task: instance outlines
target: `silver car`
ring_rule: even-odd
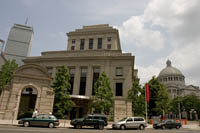
[[[118,122],[112,124],[112,128],[115,129],[122,129],[122,130],[130,128],[137,128],[141,130],[142,130],[146,129],[144,128],[147,127],[147,124],[144,118],[142,117],[126,117],[124,118]]]

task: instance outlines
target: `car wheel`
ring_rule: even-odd
[[[54,127],[54,123],[49,123],[48,126],[49,128],[53,128]]]
[[[125,125],[121,125],[120,128],[121,130],[125,130],[126,129]]]
[[[78,124],[74,127],[76,127],[76,129],[81,129],[82,128],[80,124]]]
[[[144,130],[145,128],[145,126],[144,125],[140,125],[139,128],[140,130]]]
[[[176,129],[179,129],[181,127],[178,125],[177,124]]]
[[[23,124],[24,127],[29,127],[30,123],[27,121],[26,120]]]
[[[101,124],[97,127],[101,130],[105,129],[104,128],[104,125]]]
[[[167,128],[163,125],[162,128],[163,130]]]

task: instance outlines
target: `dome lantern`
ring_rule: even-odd
[[[167,67],[171,67],[171,61],[168,59],[166,63],[167,65]]]

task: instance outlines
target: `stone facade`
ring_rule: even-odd
[[[167,64],[166,68],[163,69],[159,74],[158,78],[160,82],[164,84],[167,88],[171,98],[174,98],[178,96],[185,96],[191,94],[193,94],[200,98],[200,90],[198,86],[190,85],[185,85],[185,77],[181,72],[181,71],[171,65],[171,61],[169,60],[165,63]]]
[[[24,65],[20,67],[15,71],[11,84],[7,86],[3,90],[0,99],[0,119],[10,120],[13,119],[13,120],[17,119],[22,93],[26,88],[32,88],[36,90],[36,95],[37,95],[34,108],[37,108],[40,113],[48,113],[52,110],[53,106],[54,96],[53,90],[50,86],[52,79],[49,75],[45,69],[38,65],[34,64],[27,64],[29,65]]]
[[[114,112],[115,110],[114,116],[114,120],[115,122],[120,120],[124,118],[126,116],[132,116],[132,102],[131,100],[127,100],[118,98],[116,98],[114,102]]]
[[[113,93],[115,97],[114,120],[118,120],[124,117],[128,116],[132,116],[132,106],[131,102],[126,100],[128,91],[132,86],[132,80],[138,77],[134,73],[134,56],[131,55],[131,53],[122,53],[119,39],[119,35],[118,30],[113,28],[106,24],[107,25],[102,25],[84,26],[83,29],[79,29],[68,33],[68,43],[67,50],[63,51],[56,51],[42,52],[41,56],[35,57],[29,57],[24,60],[25,66],[30,66],[35,64],[46,70],[51,77],[54,78],[57,70],[56,68],[63,65],[68,66],[72,80],[70,82],[72,87],[72,91],[70,92],[72,100],[76,103],[76,107],[72,111],[68,113],[67,117],[70,119],[77,117],[81,117],[92,112],[88,108],[89,97],[93,95],[94,87],[94,82],[102,72],[106,73],[110,80],[110,85],[112,89]],[[51,91],[50,84],[50,79],[44,83],[43,81],[39,80],[29,80],[24,79],[19,81],[18,84],[19,88],[23,88],[27,85],[22,82],[26,82],[28,84],[32,83],[34,86],[33,87],[45,92],[47,90]],[[38,94],[39,97],[44,99],[37,103],[35,108],[40,106],[39,113],[43,112],[47,112],[51,108],[45,108],[41,101],[45,101],[51,103],[53,101],[52,97],[49,99],[45,98],[40,94]],[[41,84],[45,85],[47,86],[41,88]],[[30,69],[29,70],[35,74],[38,74]],[[122,108],[119,111],[118,108]],[[17,93],[20,95],[20,92]],[[14,77],[14,81],[16,80]]]

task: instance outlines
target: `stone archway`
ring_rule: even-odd
[[[28,64],[26,65],[21,66],[14,72],[13,76],[13,80],[12,78],[11,84],[8,88],[4,89],[2,95],[0,99],[0,119],[7,120],[16,120],[20,114],[24,113],[22,112],[30,111],[29,115],[33,116],[32,115],[32,111],[36,108],[38,109],[38,113],[44,114],[47,113],[52,112],[53,107],[54,95],[53,88],[50,87],[52,79],[50,75],[48,73],[47,69],[39,65],[35,64]],[[23,101],[27,102],[25,105]]]
[[[38,92],[36,88],[32,87],[26,87],[21,91],[21,95],[18,111],[18,116],[17,118],[19,119],[23,117],[30,117],[35,108],[37,98]]]

